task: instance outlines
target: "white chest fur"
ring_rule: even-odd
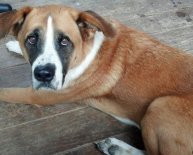
[[[110,115],[122,123],[127,124],[125,125],[130,125],[135,126],[140,129],[140,126],[136,123],[133,121],[129,119],[118,117],[114,115]]]
[[[80,77],[86,70],[92,62],[96,56],[104,40],[104,36],[102,32],[96,31],[94,37],[94,41],[92,49],[90,51],[83,61],[81,62],[79,66],[76,67],[69,70],[66,75],[65,80],[63,87],[63,88],[67,88],[69,86],[70,82]]]

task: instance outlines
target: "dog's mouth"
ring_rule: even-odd
[[[46,90],[57,90],[57,86],[52,85],[51,83],[46,82],[42,83],[38,84],[40,85],[34,86],[34,89],[39,90],[45,89]]]
[[[58,90],[62,88],[62,83],[60,81],[56,81],[55,79],[49,82],[44,82],[38,81],[35,79],[33,79],[32,86],[33,84],[33,89],[38,90]]]

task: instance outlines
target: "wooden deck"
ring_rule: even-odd
[[[54,106],[38,107],[27,105],[9,104],[0,102],[0,155],[65,155],[100,155],[93,143],[104,138],[111,136],[123,139],[137,147],[142,148],[140,136],[140,132],[136,129],[132,127],[128,127],[121,124],[109,116],[101,112],[91,108],[83,104],[59,104]],[[86,0],[55,0],[54,3],[68,5],[84,10],[93,10],[104,16],[108,16],[117,19],[121,21],[129,26],[137,28],[146,32],[160,40],[172,46],[183,49],[184,51],[193,52],[193,0],[140,0],[140,2],[135,0],[98,0],[94,1]],[[0,48],[1,52],[0,61],[0,87],[21,86],[19,87],[29,86],[31,82],[30,67],[23,59],[23,58],[8,52],[5,47],[4,43],[12,38],[8,37],[5,39],[0,41]],[[51,0],[1,0],[0,3],[4,2],[9,3],[16,9],[26,5],[35,6],[49,4],[53,3]]]

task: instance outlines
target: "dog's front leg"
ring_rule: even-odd
[[[47,99],[48,101],[49,94],[52,94],[53,97],[53,94],[46,91],[36,91],[32,89],[34,88],[29,87],[27,88],[1,88],[0,91],[0,100],[3,101],[11,103],[15,103],[30,104],[42,104],[40,105],[46,104]],[[51,99],[50,99],[49,103],[53,100]]]
[[[1,88],[0,91],[0,100],[3,101],[11,103],[33,104],[40,105],[49,105],[64,102],[71,102],[78,101],[82,99],[86,98],[87,94],[76,91],[61,91],[43,90],[34,90],[33,88],[29,87],[27,88]]]

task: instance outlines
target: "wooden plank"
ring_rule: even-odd
[[[135,28],[151,34],[156,33],[163,33],[167,31],[174,30],[176,29],[189,27],[193,25],[193,20],[192,22],[193,16],[193,7],[189,8],[185,8],[182,10],[173,11],[165,12],[160,14],[156,14],[147,16],[141,16],[141,18],[129,19],[125,16],[121,18],[121,21],[124,21],[128,26],[133,27]],[[183,14],[183,16],[179,15],[179,13]]]
[[[144,149],[144,146],[142,142],[141,135],[140,131],[134,127],[129,127],[128,130],[129,132],[122,133],[117,135],[113,135],[112,137],[117,138],[121,140],[122,140],[128,144],[129,144],[139,149]],[[97,141],[94,142],[85,144],[77,147],[70,150],[65,151],[54,154],[55,155],[101,155],[101,154],[97,149],[95,144],[93,144]],[[100,141],[99,139],[98,141]]]
[[[35,106],[28,105],[14,104],[5,103],[1,102],[0,107],[0,130],[13,127],[16,126],[18,126],[22,124],[25,124],[32,121],[37,120],[44,118],[44,119],[48,117],[48,116],[52,116],[58,114],[69,112],[69,111],[81,109],[87,107],[85,104],[71,103],[62,104],[58,104],[51,106],[47,106],[43,107]]]
[[[54,4],[60,4],[67,5],[78,8],[83,10],[88,9],[94,10],[103,13],[107,15],[117,16],[118,17],[122,14],[126,13],[128,17],[132,17],[135,15],[137,18],[137,13],[148,14],[165,12],[166,11],[182,7],[187,7],[191,5],[193,5],[193,2],[190,0],[185,0],[181,1],[177,0],[161,0],[163,1],[157,0],[142,0],[138,1],[132,0],[123,0],[121,1],[117,0],[111,1],[113,0],[105,0],[107,1],[100,0],[92,1],[84,0],[78,1],[62,0],[55,0]],[[2,3],[10,3],[13,7],[17,9],[23,6],[29,5],[30,6],[38,6],[48,4],[53,4],[53,2],[53,1],[47,0],[34,1],[26,0],[25,1],[21,0],[17,0],[17,4],[15,0],[1,0]]]
[[[143,16],[151,16],[155,14],[159,14],[170,11],[174,10],[174,11],[179,9],[182,8],[186,8],[192,6],[193,6],[193,1],[189,0],[185,0],[181,2],[179,1],[174,2],[174,0],[161,0],[163,1],[157,0],[141,0],[137,2],[138,1],[132,0],[125,0],[119,1],[117,0],[113,1],[109,0],[103,1],[104,0],[90,1],[86,0],[78,1],[73,1],[67,0],[63,1],[59,0],[54,0],[54,4],[61,4],[70,6],[83,10],[92,10],[98,12],[102,15],[105,16],[109,16],[115,18],[119,20],[123,17],[127,17],[127,21],[129,19],[137,18]],[[53,1],[46,0],[34,1],[27,0],[23,1],[24,0],[18,0],[16,4],[14,0],[2,0],[2,2],[9,3],[15,8],[17,9],[27,5],[32,6],[37,6],[49,4],[53,4],[53,2]]]
[[[103,113],[93,109],[89,108],[82,108],[84,109],[75,110],[68,112],[60,114],[56,114],[56,115],[41,119],[32,121],[27,123],[3,129],[0,130],[0,154],[5,155],[19,155],[23,154],[32,155],[39,154],[44,155],[50,155],[59,152],[72,149],[72,148],[77,147],[83,144],[92,142],[107,137],[124,132],[129,129],[127,127],[119,123],[111,117]]]
[[[54,154],[55,155],[102,155],[102,154],[97,148],[95,144],[91,143],[87,144],[86,144],[80,147],[78,147],[74,149],[67,151],[62,152]]]
[[[0,87],[26,87],[31,85],[31,67],[29,65],[25,64],[26,65],[20,65],[12,67],[8,67],[3,69],[0,69]]]
[[[192,45],[193,39],[193,31],[192,33],[193,26],[191,26],[189,27],[171,30],[167,32],[167,31],[163,33],[158,34],[160,33],[150,34],[153,36],[157,38],[162,42],[174,47],[179,48],[177,49],[182,49],[184,51],[188,52],[193,53],[193,43]]]

